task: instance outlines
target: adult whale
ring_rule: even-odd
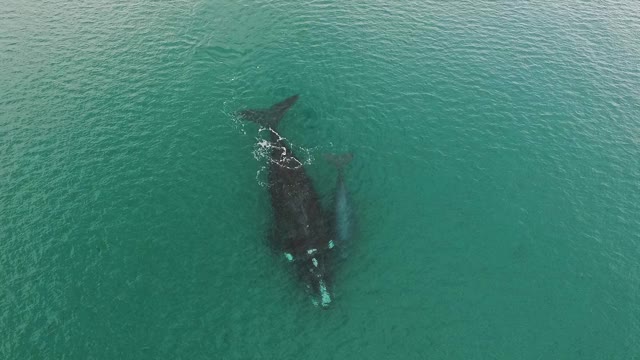
[[[272,240],[276,249],[283,252],[287,259],[294,264],[297,273],[308,289],[314,303],[324,308],[328,307],[332,300],[331,291],[330,251],[333,247],[328,217],[320,203],[319,197],[310,178],[307,174],[301,161],[299,161],[280,135],[276,131],[277,126],[290,107],[295,104],[299,96],[294,95],[266,109],[250,110],[242,110],[238,114],[243,118],[268,128],[270,135],[270,152],[268,174],[268,189],[273,210],[275,227]]]

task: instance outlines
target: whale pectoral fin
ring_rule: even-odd
[[[270,109],[249,109],[238,112],[238,115],[244,119],[258,124],[262,126],[274,129],[277,125],[281,117],[279,117]]]
[[[243,110],[238,112],[238,115],[244,119],[250,121],[258,123],[262,123],[265,116],[265,110],[255,109],[246,109],[248,110]]]
[[[274,104],[271,108],[271,110],[282,115],[298,100],[299,96],[299,95],[296,94],[278,103]]]
[[[274,105],[268,109],[248,109],[239,111],[237,114],[244,119],[270,128],[275,129],[280,121],[287,111],[298,99],[298,95],[294,95]]]

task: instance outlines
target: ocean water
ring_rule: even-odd
[[[430,1],[221,0],[3,1],[0,10],[0,359],[640,359],[640,6],[637,1],[559,2]],[[337,174],[322,156],[330,152],[354,152],[345,178],[356,205],[358,231],[348,259],[336,274],[334,304],[326,311],[315,308],[293,278],[286,263],[269,252],[265,243],[271,224],[264,151],[258,143],[268,134],[234,116],[236,110],[268,106],[294,93],[301,96],[279,128],[304,163],[327,207]]]

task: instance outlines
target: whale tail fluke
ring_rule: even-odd
[[[272,129],[275,129],[287,111],[298,99],[299,95],[294,95],[274,105],[267,109],[250,109],[239,111],[238,115],[244,119]]]
[[[350,153],[334,154],[326,154],[324,155],[325,159],[336,167],[338,171],[342,171],[351,161],[353,158],[353,153],[349,152]]]

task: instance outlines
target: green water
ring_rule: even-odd
[[[640,4],[631,0],[598,2],[388,1],[149,1],[31,1],[3,0],[0,12],[0,359],[640,359],[640,23]],[[301,94],[279,129],[306,165],[327,205],[337,175],[321,154],[349,150],[356,155],[345,176],[358,210],[358,235],[347,262],[336,275],[334,307],[326,312],[313,306],[290,274],[287,264],[269,252],[264,241],[271,222],[268,194],[263,185],[266,161],[257,142],[267,134],[231,116],[237,109],[265,106],[295,93]]]

